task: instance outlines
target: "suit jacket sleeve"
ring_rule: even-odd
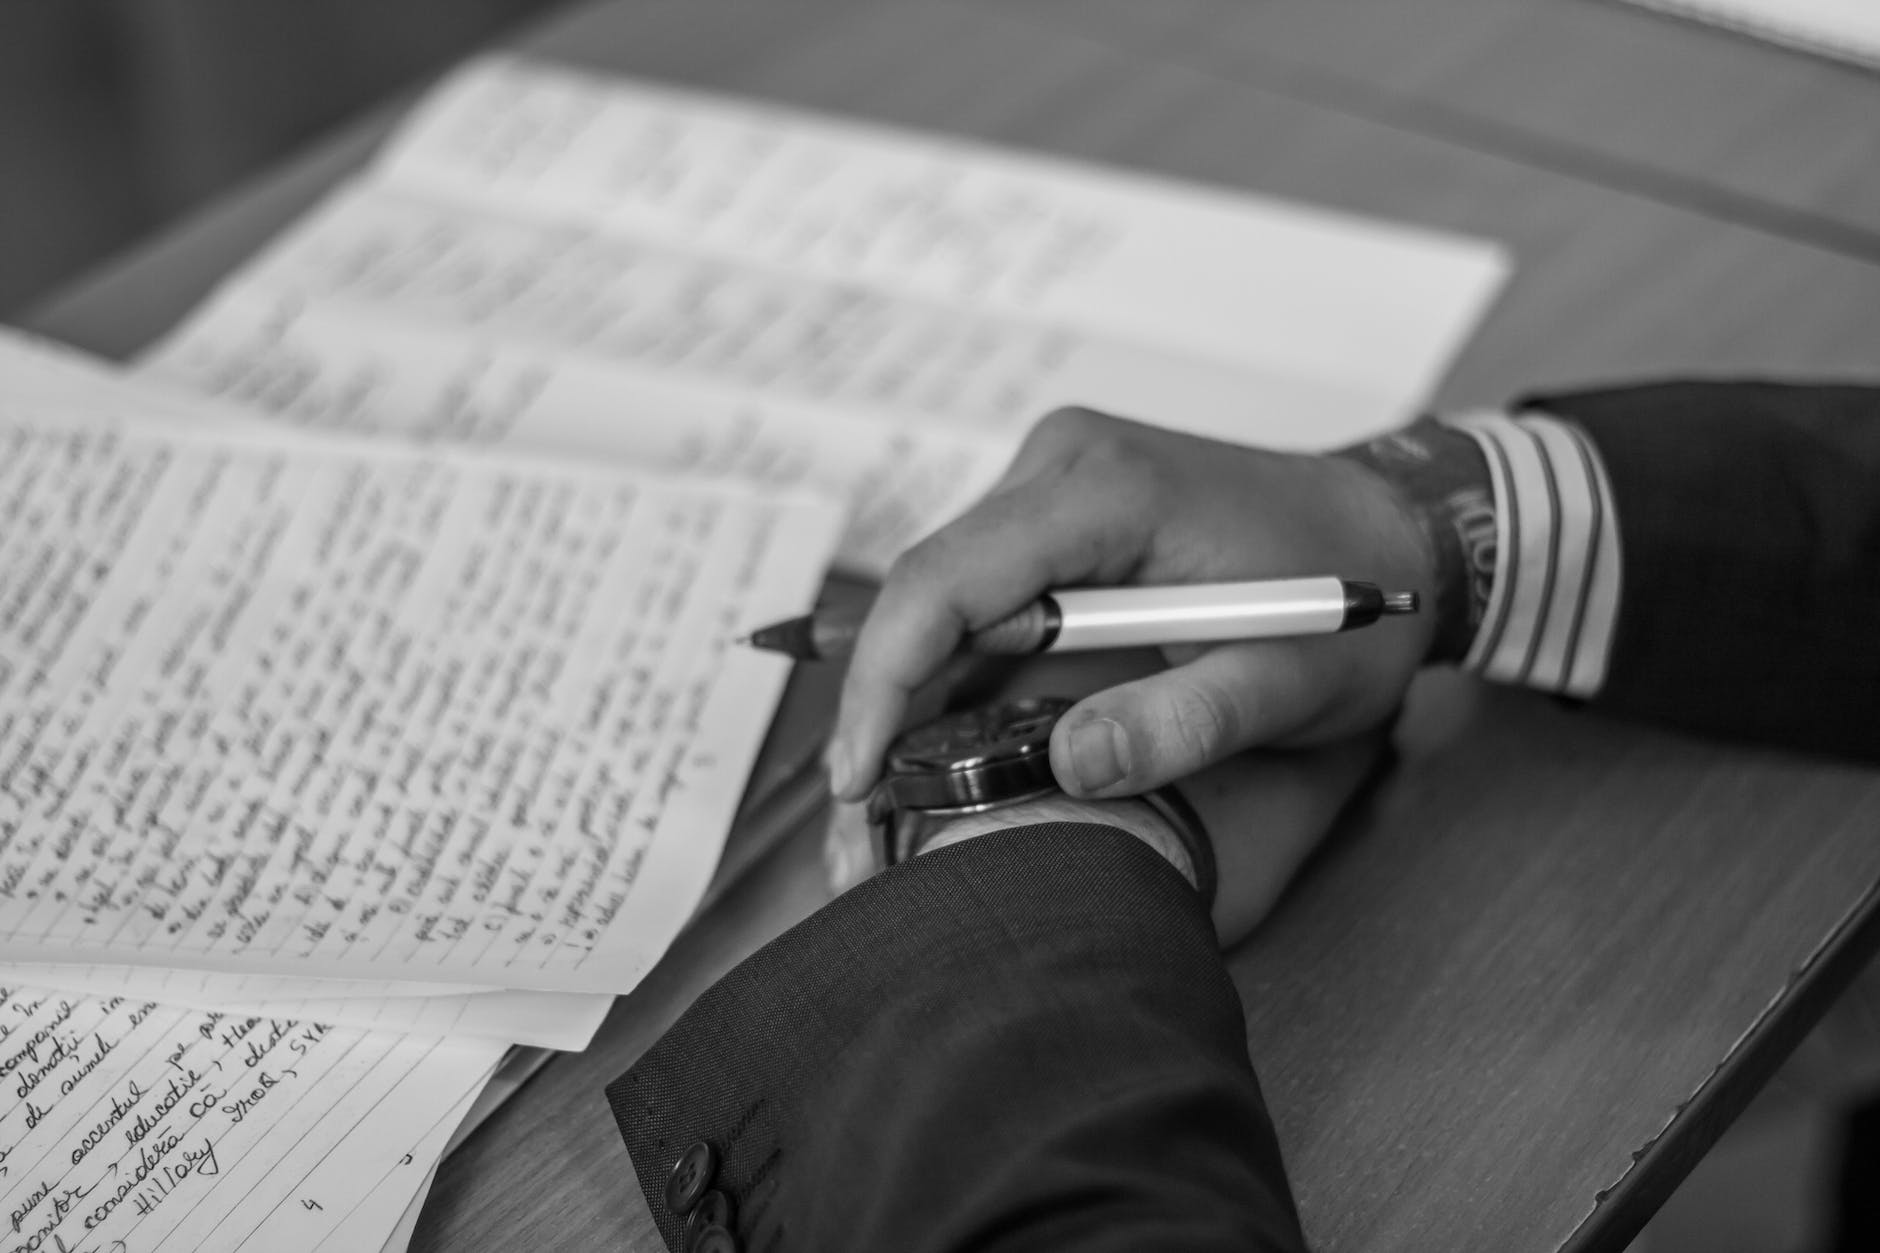
[[[607,1093],[647,1200],[670,1246],[680,1248],[680,1223],[663,1200],[669,1168],[694,1141],[710,1141],[720,1159],[715,1185],[732,1199],[741,1250],[999,1251],[1298,1250],[1303,1246],[1275,1140],[1247,1054],[1241,1004],[1220,960],[1209,919],[1186,882],[1140,840],[1102,825],[1044,824],[984,835],[915,859],[857,887],[752,957],[717,984]]]
[[[1619,521],[1624,575],[1620,607],[1605,685],[1592,704],[1705,733],[1880,760],[1880,387],[1720,383],[1667,384],[1527,398],[1524,405],[1577,421],[1592,437],[1606,468]]]

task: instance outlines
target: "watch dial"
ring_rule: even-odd
[[[989,758],[1021,757],[1047,749],[1054,722],[1074,703],[1062,698],[1027,698],[1007,701],[950,714],[908,731],[892,746],[889,755],[892,766],[903,769],[942,769],[965,761]]]

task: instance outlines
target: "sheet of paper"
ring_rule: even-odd
[[[513,1049],[465,1111],[439,1157],[448,1156],[498,1108],[509,1100],[553,1056],[541,1049]],[[405,1253],[436,1173],[435,1166],[426,1176],[382,1247],[385,1253]],[[327,1243],[333,1253],[348,1253],[371,1247],[362,1240],[344,1244],[337,1233]]]
[[[242,425],[259,422],[255,413],[244,414],[203,394],[197,389],[134,375],[63,344],[0,326],[0,379],[9,405],[16,410],[28,406],[61,413],[76,413],[95,417],[132,415],[188,425]]]
[[[571,224],[762,263],[783,271],[893,290],[996,317],[1011,316],[1271,371],[1334,379],[1407,402],[1425,394],[1506,273],[1502,254],[1478,241],[1394,226],[1254,196],[1159,180],[1046,157],[507,58],[490,58],[467,66],[429,96],[380,162],[379,179],[482,212]]]
[[[1089,406],[1213,436],[1282,448],[1325,448],[1358,439],[1405,420],[1494,293],[1507,268],[1498,251],[1479,243],[1062,162],[505,59],[477,62],[432,94],[366,178],[340,189],[270,246],[141,363],[149,374],[311,426],[537,448],[828,489],[852,508],[839,559],[848,571],[877,576],[918,536],[947,520],[993,481],[1031,421],[1061,404]]]
[[[499,1042],[568,1051],[584,1050],[614,1002],[610,994],[527,991],[385,981],[331,980],[154,967],[29,963],[0,964],[0,985],[22,985],[96,996],[148,1000],[235,1015],[304,1018],[335,1026],[418,1035],[485,1038]]]
[[[626,990],[658,957],[701,896],[787,667],[728,641],[754,622],[807,608],[833,546],[839,513],[824,501],[680,479],[605,473],[389,445],[203,435],[16,411],[0,403],[0,957],[590,992]]]
[[[421,1216],[424,1203],[436,1177],[435,1166],[425,1177],[414,1196],[381,1246],[381,1253],[406,1253],[415,1234],[417,1223]],[[344,1246],[335,1245],[331,1253],[345,1253],[350,1249],[369,1248],[369,1245],[352,1244]]]
[[[1631,0],[1636,3],[1742,31],[1769,40],[1862,65],[1880,67],[1880,7],[1871,0]]]
[[[419,1040],[283,1020],[241,1019],[116,998],[108,1000],[0,988],[0,1070],[18,1099],[0,1111],[0,1195],[11,1229],[0,1242],[5,1249],[133,1249],[140,1253],[250,1249],[313,1250],[342,1225],[373,1236],[361,1248],[381,1244],[504,1050],[494,1043]]]
[[[396,1186],[376,1188],[348,1214],[316,1248],[314,1253],[368,1253],[376,1244],[388,1253],[406,1253],[446,1148],[444,1142],[450,1138],[450,1122],[471,1108],[472,1098],[468,1096],[445,1118],[440,1121],[411,1153],[415,1163],[431,1163],[408,1198],[401,1179]]]
[[[803,485],[846,500],[850,512],[837,560],[849,571],[879,575],[906,546],[959,511],[997,477],[1016,445],[1016,437],[989,431],[954,432],[880,414],[858,413],[711,380],[652,372],[550,344],[517,342],[474,329],[398,316],[382,306],[303,300],[244,287],[225,294],[144,362],[148,373],[312,427],[544,451],[658,469],[739,478],[780,487]]]
[[[143,359],[145,373],[314,427],[497,443],[824,488],[847,498],[852,516],[838,559],[850,571],[878,576],[915,539],[952,517],[994,480],[1033,419],[1067,403],[1149,418],[1184,430],[1278,447],[1326,447],[1376,432],[1402,419],[1406,398],[1294,372],[1261,371],[1065,328],[968,313],[918,299],[521,219],[505,220],[364,185],[341,193],[275,244],[214,300]]]
[[[1367,385],[1362,370],[1318,371],[1272,363],[1256,370],[1241,361],[1057,322],[960,307],[853,280],[837,280],[689,250],[680,243],[570,228],[529,217],[503,217],[469,206],[366,183],[345,188],[262,253],[232,285],[242,291],[284,294],[300,305],[334,302],[350,320],[371,313],[452,328],[485,341],[573,349],[660,379],[879,423],[914,425],[966,437],[983,431],[1015,438],[1044,411],[1073,402],[1142,415],[1191,429],[1288,446],[1323,446],[1375,430],[1399,417],[1405,395]]]

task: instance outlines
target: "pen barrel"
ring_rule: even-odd
[[[1058,637],[1060,622],[1060,611],[1053,595],[1047,594],[1005,618],[971,633],[966,643],[966,650],[974,654],[990,656],[1018,656],[1035,654],[1050,648]]]
[[[1062,619],[1051,651],[1072,651],[1299,636],[1337,632],[1345,628],[1352,584],[1333,576],[1242,583],[1141,588],[1072,589],[1052,593]]]

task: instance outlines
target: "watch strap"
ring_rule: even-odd
[[[1141,794],[1139,798],[1157,812],[1175,832],[1187,852],[1195,877],[1195,888],[1205,908],[1212,909],[1218,886],[1218,870],[1211,839],[1198,813],[1174,784],[1168,784]]]

